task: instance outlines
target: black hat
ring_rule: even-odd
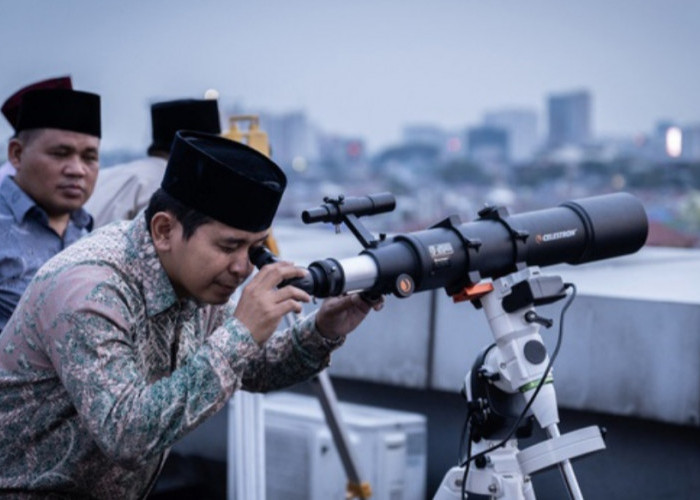
[[[27,92],[22,98],[17,121],[16,132],[29,129],[46,128],[54,128],[82,133],[97,137],[101,137],[100,98],[97,94],[67,89],[43,89]]]
[[[176,133],[161,187],[170,195],[185,205],[234,228],[252,232],[260,232],[270,227],[286,185],[286,177],[281,169],[266,156],[241,143],[215,135],[183,130]]]
[[[152,142],[148,149],[149,154],[155,151],[170,151],[177,130],[189,130],[217,134],[221,132],[217,100],[209,100],[183,99],[156,103],[151,106]]]
[[[23,95],[28,92],[33,90],[48,89],[72,89],[72,81],[70,76],[64,76],[35,82],[20,89],[10,96],[3,104],[1,110],[3,114],[12,127],[16,129],[18,114]]]

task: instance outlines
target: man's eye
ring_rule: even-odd
[[[231,254],[237,251],[239,249],[236,247],[224,246],[220,246],[221,251],[227,254]]]

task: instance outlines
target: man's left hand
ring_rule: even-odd
[[[333,340],[346,335],[355,329],[363,320],[371,309],[380,310],[383,305],[383,297],[371,303],[364,299],[358,294],[353,294],[346,296],[329,298],[324,301],[316,316],[316,327],[323,336],[329,339]]]

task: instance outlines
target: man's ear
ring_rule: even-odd
[[[19,168],[24,147],[23,143],[17,138],[12,138],[8,144],[7,157],[9,162],[17,169]]]
[[[151,236],[155,247],[158,252],[167,252],[171,249],[176,227],[178,223],[173,214],[162,211],[153,215],[150,222]]]

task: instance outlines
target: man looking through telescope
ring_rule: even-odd
[[[31,283],[0,339],[0,492],[117,498],[145,497],[155,481],[171,445],[225,405],[235,390],[265,391],[287,386],[310,377],[328,365],[330,354],[373,308],[358,295],[327,299],[315,314],[300,320],[285,332],[273,333],[281,318],[289,312],[299,312],[311,296],[296,287],[277,287],[282,281],[302,276],[305,271],[283,261],[264,267],[245,288],[237,305],[228,299],[253,271],[247,252],[265,241],[287,181],[282,171],[267,157],[242,144],[213,135],[180,131],[175,139],[161,189],[154,194],[147,209],[134,220],[116,223],[82,240],[48,262]]]

